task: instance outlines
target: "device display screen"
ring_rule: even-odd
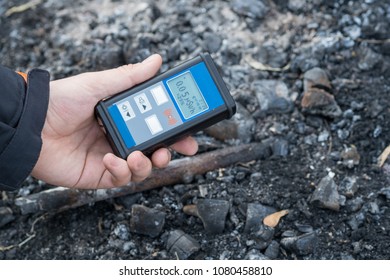
[[[169,131],[177,127],[193,120],[199,116],[224,105],[224,101],[204,62],[201,62],[168,77],[167,77],[148,86],[114,103],[108,107],[108,111],[118,130],[127,148],[130,148],[143,143],[154,137]]]
[[[191,73],[188,71],[166,82],[167,83],[172,93],[179,108],[185,119],[192,117],[208,109],[208,106],[193,77]]]

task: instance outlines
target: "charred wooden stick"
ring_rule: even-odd
[[[259,143],[251,143],[208,152],[192,157],[188,157],[172,161],[167,168],[155,170],[150,177],[142,182],[136,183],[130,183],[125,186],[116,188],[108,189],[86,190],[58,187],[27,196],[15,199],[15,203],[20,209],[22,214],[53,211],[62,211],[111,198],[127,195],[160,187],[187,181],[195,175],[202,174],[212,170],[225,167],[240,162],[247,162],[268,157],[270,154],[269,144]]]

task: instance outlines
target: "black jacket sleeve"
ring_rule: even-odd
[[[45,120],[48,106],[49,94],[49,85],[50,77],[48,72],[43,70],[35,69],[29,72],[26,85],[23,77],[11,70],[0,65],[0,190],[16,190],[31,172],[38,159],[42,145],[41,134]]]

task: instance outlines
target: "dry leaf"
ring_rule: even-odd
[[[273,228],[277,226],[279,222],[280,218],[288,214],[288,210],[282,210],[278,212],[276,212],[265,217],[263,220],[264,225],[268,226]]]
[[[288,70],[290,68],[290,64],[285,65],[283,68],[278,68],[272,67],[268,65],[262,63],[254,59],[251,55],[248,54],[244,56],[244,60],[253,68],[257,70],[264,71],[276,72],[280,72]]]
[[[199,215],[197,205],[192,204],[190,205],[186,205],[183,207],[183,211],[185,214],[194,216],[199,217]]]
[[[8,17],[12,15],[13,14],[17,13],[21,13],[32,8],[34,8],[42,2],[42,0],[33,0],[19,6],[16,6],[12,7],[6,11],[5,16]]]
[[[379,157],[378,159],[378,163],[379,167],[382,167],[385,162],[389,156],[390,154],[390,144],[382,153]]]

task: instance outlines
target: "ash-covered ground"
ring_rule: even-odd
[[[121,0],[29,1],[0,1],[0,63],[11,68],[24,71],[34,68],[49,70],[53,80],[84,72],[106,69],[139,61],[154,53],[161,54],[164,62],[161,72],[206,50],[212,55],[238,106],[238,112],[233,119],[196,136],[200,145],[199,153],[249,143],[261,142],[269,151],[264,159],[242,162],[202,174],[175,185],[162,186],[154,190],[99,202],[59,213],[41,213],[22,215],[15,203],[15,199],[52,188],[43,182],[28,177],[19,193],[2,192],[0,198],[0,259],[361,259],[390,259],[390,159],[386,159],[386,149],[390,144],[390,2],[383,0],[344,1],[258,0],[209,1],[192,0],[132,1]],[[274,227],[264,225],[263,220],[267,215],[283,210],[289,211]],[[233,127],[236,134],[222,133]]]

